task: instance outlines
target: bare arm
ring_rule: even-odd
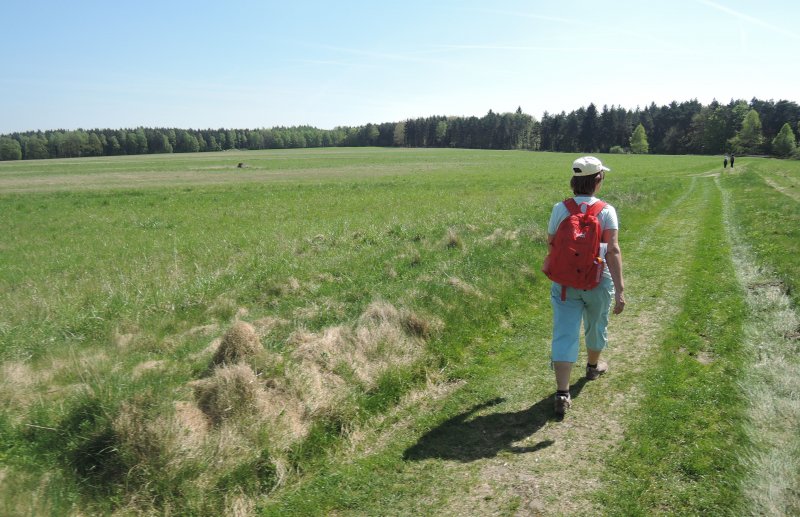
[[[607,243],[606,260],[612,279],[615,289],[615,305],[613,311],[614,314],[620,314],[624,309],[625,304],[624,291],[623,269],[621,251],[618,242],[618,230],[604,230],[602,236],[602,242]]]

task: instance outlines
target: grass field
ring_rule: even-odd
[[[166,514],[193,515],[555,515],[585,513],[616,515],[790,515],[800,513],[800,357],[797,283],[800,162],[740,157],[735,170],[721,171],[716,156],[602,156],[612,170],[601,193],[619,212],[629,307],[611,323],[610,374],[588,384],[573,372],[573,409],[561,423],[552,418],[549,286],[538,269],[544,254],[546,221],[553,203],[567,196],[571,155],[506,151],[371,149],[362,148],[218,153],[0,163],[0,513],[4,515]]]

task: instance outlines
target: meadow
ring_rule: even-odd
[[[285,515],[544,514],[793,514],[800,510],[800,361],[797,281],[800,161],[737,157],[737,168],[723,171],[718,157],[601,155],[612,170],[600,194],[619,212],[629,308],[611,323],[610,374],[588,385],[574,369],[574,408],[561,423],[552,417],[552,373],[549,368],[549,284],[538,270],[545,252],[546,223],[552,205],[567,196],[572,155],[516,151],[339,148],[1,162],[0,169],[0,513],[6,515]]]

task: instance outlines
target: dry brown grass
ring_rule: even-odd
[[[28,365],[22,362],[10,361],[3,364],[0,368],[0,408],[13,408],[13,411],[5,411],[5,414],[17,421],[23,420],[27,414],[27,410],[38,397],[37,390],[42,377],[42,372],[35,371]],[[46,375],[44,381],[48,381],[50,376]]]
[[[290,277],[287,281],[284,287],[285,292],[290,293],[295,293],[301,290],[302,287],[299,281],[295,277]]]
[[[162,420],[152,418],[147,409],[148,402],[144,395],[135,399],[122,404],[112,424],[118,443],[119,448],[130,457],[134,458],[137,464],[159,465],[163,463],[169,451],[173,449],[173,436],[169,427],[164,425]]]
[[[208,325],[195,326],[185,332],[185,335],[190,336],[209,336],[217,332],[219,328],[219,324],[206,324]]]
[[[330,273],[324,272],[326,273],[321,273],[316,275],[316,280],[323,283],[329,283],[336,282],[338,281],[336,277]]]
[[[407,254],[407,259],[410,265],[414,267],[419,266],[422,261],[421,255],[418,249],[412,248]]]
[[[519,236],[520,230],[504,230],[501,228],[496,228],[493,233],[483,238],[483,241],[490,244],[495,244],[503,242],[517,242]]]
[[[117,348],[124,349],[130,347],[136,337],[136,333],[116,333],[115,331],[113,338],[114,343]]]
[[[238,490],[224,496],[225,504],[224,515],[230,517],[250,517],[256,515],[255,508],[255,501],[242,492]]]
[[[270,286],[266,290],[267,294],[274,297],[280,297],[296,293],[302,290],[302,285],[295,277],[289,277],[284,283],[276,283]]]
[[[159,470],[177,472],[184,465],[195,460],[203,455],[203,448],[209,435],[210,423],[208,419],[193,402],[179,401],[174,403],[173,411],[155,413],[147,407],[152,401],[146,396],[141,396],[122,404],[118,413],[112,424],[119,448],[136,466]]]
[[[263,349],[258,336],[253,326],[246,322],[236,321],[223,337],[219,347],[214,354],[211,362],[216,365],[231,364],[256,355]]]
[[[464,245],[463,241],[457,232],[454,228],[448,228],[444,241],[446,247],[451,248],[463,249]]]
[[[53,497],[47,495],[52,492],[53,473],[48,472],[43,474],[26,472],[24,468],[7,466],[0,468],[0,513],[4,516],[26,516],[57,515],[51,506]]]
[[[230,418],[251,415],[256,410],[261,387],[255,372],[248,366],[244,364],[237,364],[231,365],[225,364],[214,369],[213,375],[209,378],[195,384],[194,389],[196,399],[199,407],[216,425]]]
[[[744,325],[744,348],[751,361],[740,380],[740,386],[748,402],[747,414],[744,429],[750,439],[751,446],[741,460],[747,469],[744,492],[750,502],[750,515],[796,515],[800,505],[800,494],[797,489],[797,474],[800,470],[800,439],[797,431],[800,425],[800,363],[795,335],[800,325],[800,317],[785,289],[774,273],[758,263],[752,250],[742,240],[734,225],[728,223],[728,227],[735,246],[732,254],[738,278],[745,289],[745,298],[750,314]]]
[[[270,442],[275,451],[283,451],[298,440],[306,436],[310,428],[310,423],[304,402],[300,397],[300,394],[287,387],[284,379],[281,383],[273,382],[259,394],[258,405],[259,421],[270,430]]]
[[[235,315],[239,307],[235,300],[223,296],[218,298],[209,306],[208,311],[211,315],[221,316],[225,318]]]
[[[186,447],[193,448],[200,446],[208,434],[210,427],[210,423],[208,419],[196,403],[187,401],[176,401],[174,404],[174,423],[178,433],[180,442]]]
[[[408,364],[420,358],[425,340],[441,328],[441,323],[381,301],[370,304],[354,323],[329,327],[319,332],[296,331],[289,340],[290,349],[282,356],[260,346],[259,337],[287,321],[267,317],[256,322],[258,329],[247,323],[235,322],[220,341],[213,355],[213,369],[208,377],[190,382],[187,386],[194,393],[194,401],[176,401],[172,411],[154,409],[144,397],[124,403],[113,423],[120,447],[136,465],[164,470],[166,476],[178,475],[191,465],[209,466],[191,483],[200,489],[212,489],[222,473],[230,472],[264,451],[263,435],[268,434],[270,461],[274,464],[278,485],[292,474],[286,451],[306,436],[318,418],[334,416],[344,417],[352,408],[351,398],[359,387],[374,387],[380,375],[392,368]],[[252,515],[256,506],[249,494],[232,492],[224,500],[225,515]],[[161,362],[146,362],[136,368],[140,373],[159,366]],[[148,507],[128,502],[127,508]]]
[[[162,360],[150,360],[141,363],[134,367],[132,371],[132,377],[135,379],[140,377],[146,373],[149,372],[162,369],[165,366],[166,362]]]
[[[404,252],[397,255],[394,261],[396,263],[405,263],[413,267],[419,266],[422,262],[422,257],[420,251],[414,245],[409,245]],[[386,266],[388,267],[392,266],[392,263],[387,263]]]
[[[482,292],[478,289],[470,284],[459,278],[455,277],[448,277],[447,283],[459,291],[466,295],[471,296],[478,298],[483,298],[484,296]]]
[[[529,281],[534,282],[540,279],[541,272],[532,268],[528,266],[524,266],[520,268],[520,274],[525,280]]]
[[[355,331],[354,350],[357,356],[362,356],[366,361],[354,370],[370,387],[380,374],[390,367],[409,364],[417,358],[422,350],[421,335],[431,332],[432,325],[410,311],[397,309],[389,303],[379,301],[371,303],[359,319]]]
[[[410,335],[424,340],[428,340],[434,331],[435,327],[430,321],[421,317],[414,313],[409,312],[403,315],[401,322],[406,333]]]
[[[314,419],[344,410],[346,399],[353,394],[354,382],[368,388],[374,387],[380,375],[391,368],[409,364],[420,357],[424,340],[441,326],[436,323],[431,323],[410,311],[399,310],[387,302],[375,302],[370,304],[354,325],[329,327],[317,333],[300,330],[293,333],[289,341],[291,347],[290,360],[284,370],[284,378],[271,380],[261,397],[261,412],[275,422],[276,431],[282,434],[280,441],[286,443],[305,435]]]
[[[5,388],[11,391],[28,388],[35,383],[37,377],[32,369],[26,363],[10,361],[3,364],[0,368],[0,390]]]
[[[524,227],[519,231],[524,237],[534,242],[545,244],[547,243],[547,235],[546,228],[541,227],[537,225],[532,225],[530,226]]]
[[[348,361],[344,357],[351,339],[351,332],[343,327],[331,327],[320,333],[312,333],[304,331],[296,331],[290,338],[290,343],[294,348],[291,354],[292,362],[286,370],[286,374],[291,394],[303,403],[305,418],[312,418],[324,413],[345,398],[348,392],[345,379],[335,371],[340,363]]]
[[[268,316],[256,320],[252,322],[252,324],[260,336],[265,336],[274,329],[280,326],[285,325],[289,322],[283,319]]]
[[[18,361],[8,361],[0,365],[0,407],[11,407],[15,410],[6,415],[16,421],[26,419],[26,410],[33,404],[42,400],[57,401],[69,396],[90,390],[89,386],[112,369],[108,355],[104,351],[87,350],[78,355],[67,357],[59,357],[41,361],[34,364]]]
[[[295,309],[293,313],[293,318],[301,320],[311,320],[322,315],[330,315],[339,318],[345,317],[346,305],[328,297],[323,297],[313,301],[308,305]]]

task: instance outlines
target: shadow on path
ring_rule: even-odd
[[[550,420],[559,421],[553,410],[553,394],[541,400],[529,408],[515,412],[495,413],[470,419],[473,414],[483,409],[498,405],[506,400],[502,398],[496,398],[477,405],[462,413],[449,419],[421,437],[417,443],[404,452],[404,460],[418,461],[431,458],[445,459],[468,462],[483,458],[491,458],[504,451],[520,454],[538,451],[553,444],[553,440],[544,440],[532,446],[519,447],[512,444],[533,435]],[[571,387],[571,398],[577,398],[587,381],[583,377]]]

